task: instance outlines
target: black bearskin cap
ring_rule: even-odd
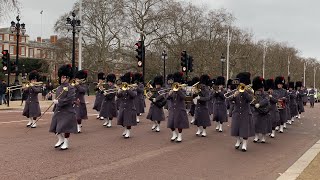
[[[163,80],[163,76],[156,76],[154,79],[154,85],[158,85],[163,86],[163,82],[164,84]]]
[[[211,81],[209,76],[206,74],[202,75],[201,74],[200,80],[200,84],[209,85],[210,81]]]
[[[72,67],[69,63],[68,65],[63,65],[59,68],[58,73],[58,77],[61,78],[63,76],[69,77],[70,79],[73,78]]]
[[[296,84],[295,88],[296,86],[296,88],[300,87],[301,88],[303,86],[301,81],[297,81]]]
[[[109,82],[115,83],[116,79],[116,78],[115,74],[108,74],[106,79],[108,83]]]
[[[240,83],[244,83],[243,84],[247,85],[251,84],[251,79],[250,81],[251,74],[248,72],[242,72],[240,73],[235,77],[239,79]]]
[[[129,72],[125,74],[121,77],[121,81],[124,83],[126,83],[130,84],[131,80],[131,75],[133,75]]]
[[[214,83],[218,86],[221,85],[225,85],[225,78],[222,76],[218,76],[216,80],[216,83]]]
[[[98,79],[104,80],[105,79],[104,75],[106,75],[102,72],[98,73]]]
[[[267,79],[265,82],[265,90],[268,91],[270,89],[275,89],[275,87],[274,80],[272,79]]]
[[[173,80],[173,74],[168,74],[167,76],[167,80]]]
[[[275,82],[276,87],[278,84],[283,84],[284,86],[285,82],[285,78],[281,76],[277,76],[279,77],[276,77]]]
[[[181,83],[183,82],[182,75],[183,77],[183,73],[179,72],[177,72],[173,74],[173,78],[174,82]]]
[[[214,85],[215,85],[216,81],[216,79],[212,79],[210,80],[209,78],[209,81],[207,85],[211,87]]]
[[[288,89],[288,85],[287,84],[283,84],[283,89]]]
[[[39,77],[39,73],[35,70],[34,70],[30,72],[29,75],[29,80],[35,80],[35,78],[38,82],[40,75]]]
[[[289,88],[290,88],[294,89],[295,87],[295,83],[293,82],[289,82]]]
[[[230,78],[227,82],[227,86],[229,86],[230,85],[231,87],[233,80],[231,79]]]
[[[141,73],[135,73],[132,78],[132,83],[138,83],[143,81],[143,77]]]
[[[77,72],[75,76],[75,78],[82,79],[86,79],[88,74],[88,71],[86,70],[81,70]]]
[[[252,88],[254,91],[258,90],[262,88],[264,88],[264,79],[262,77],[258,76],[254,78],[252,82]]]
[[[200,78],[196,76],[197,77],[193,77],[191,82],[191,86],[199,82],[200,80]]]

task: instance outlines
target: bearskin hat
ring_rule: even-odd
[[[250,81],[251,74],[248,72],[242,72],[240,73],[235,77],[239,79],[239,82],[244,84],[247,85],[251,84],[251,79]]]
[[[173,78],[174,82],[181,83],[183,82],[183,78],[181,77],[183,77],[183,73],[179,72],[177,72],[173,74]]]
[[[173,74],[168,74],[167,76],[167,80],[173,80]]]
[[[143,81],[143,75],[140,73],[135,73],[132,78],[132,83],[138,83]]]
[[[293,82],[289,82],[289,88],[290,88],[294,89],[295,87],[295,83]]]
[[[163,86],[163,82],[164,84],[163,80],[163,76],[156,76],[154,79],[154,83],[153,81],[154,85],[158,85]]]
[[[104,75],[106,75],[102,72],[101,72],[99,73],[98,74],[98,81],[99,79],[104,80],[105,79]]]
[[[227,81],[227,86],[231,86],[233,81],[234,80],[230,79]]]
[[[40,77],[38,72],[35,70],[34,70],[30,72],[29,75],[29,80],[36,80],[34,79],[39,80]]]
[[[196,76],[197,77],[193,77],[191,81],[191,86],[199,82],[200,80],[200,78]]]
[[[262,88],[264,88],[264,79],[262,77],[258,76],[256,77],[252,80],[252,88],[254,91],[258,90]]]
[[[275,84],[273,79],[267,79],[265,82],[265,90],[268,91],[270,89],[274,89],[275,88]]]
[[[124,83],[130,83],[131,82],[131,78],[132,74],[129,72],[125,74],[121,77],[121,82]]]
[[[69,64],[67,65],[63,65],[59,68],[58,73],[58,77],[61,78],[63,76],[69,77],[70,79],[73,78],[72,66]]]
[[[200,84],[208,85],[210,82],[210,77],[206,74],[202,75],[201,74],[200,80]]]
[[[88,74],[88,71],[86,70],[81,70],[77,72],[75,76],[75,78],[82,79],[86,79]]]
[[[297,81],[296,83],[296,87],[295,85],[296,89],[299,87],[301,88],[303,86],[301,81]]]
[[[277,78],[276,76],[275,83],[276,87],[278,84],[283,84],[284,86],[285,82],[285,78],[282,76],[278,76]]]
[[[214,83],[218,86],[221,85],[225,85],[225,78],[222,76],[218,76],[216,80],[216,83]]]
[[[115,83],[116,79],[116,78],[115,74],[108,74],[106,79],[108,83],[109,82]]]
[[[288,89],[288,85],[287,84],[283,84],[283,89]]]

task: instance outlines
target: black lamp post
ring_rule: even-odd
[[[226,57],[225,59],[224,54],[222,54],[220,59],[221,63],[221,76],[224,76],[224,64],[226,60]]]
[[[73,41],[72,56],[72,67],[73,75],[74,77],[76,72],[75,61],[75,36],[76,32],[80,32],[81,28],[81,22],[80,20],[76,18],[76,14],[73,11],[72,14],[72,19],[69,17],[68,16],[66,24],[68,31],[72,30],[73,37]]]
[[[164,62],[164,64],[163,69],[164,67],[163,72],[164,70],[163,75],[163,81],[165,85],[166,83],[166,62],[167,54],[165,50],[163,50],[162,54],[162,58]]]

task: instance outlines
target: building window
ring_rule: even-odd
[[[3,39],[3,35],[1,33],[0,35],[0,41],[4,40]]]
[[[10,46],[10,54],[14,54],[14,46]]]
[[[0,52],[4,51],[3,50],[1,43],[0,46]]]
[[[14,36],[13,35],[9,35],[9,39],[10,41],[14,41]]]
[[[34,57],[34,49],[29,49],[29,57]]]
[[[37,51],[37,57],[40,58],[41,58],[41,50],[39,48]]]
[[[25,56],[25,47],[21,47],[21,55],[24,56]]]
[[[21,42],[25,43],[26,41],[26,37],[21,37]]]

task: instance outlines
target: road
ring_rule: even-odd
[[[145,119],[146,113],[141,119],[141,123],[132,129],[132,138],[124,139],[121,135],[123,130],[120,126],[116,126],[116,121],[113,122],[113,127],[109,129],[102,126],[102,121],[96,119],[96,114],[92,109],[94,97],[86,97],[89,102],[88,107],[89,119],[84,122],[83,133],[71,135],[69,151],[62,151],[52,148],[57,140],[55,136],[48,132],[52,113],[48,113],[40,120],[36,129],[32,129],[28,132],[25,126],[27,122],[25,118],[21,116],[23,110],[0,110],[0,179],[120,179],[175,179],[179,180],[226,179],[247,179],[271,180],[275,179],[291,165],[320,138],[319,104],[316,104],[314,109],[307,108],[301,119],[297,121],[287,129],[285,134],[276,134],[276,139],[267,139],[267,144],[254,144],[250,138],[247,153],[234,149],[235,139],[231,137],[229,123],[224,132],[220,133],[215,131],[215,126],[210,127],[207,132],[208,137],[195,137],[196,127],[192,126],[183,132],[183,143],[174,143],[170,141],[171,133],[166,127],[166,123],[161,124],[161,133],[151,132],[152,123]]]

